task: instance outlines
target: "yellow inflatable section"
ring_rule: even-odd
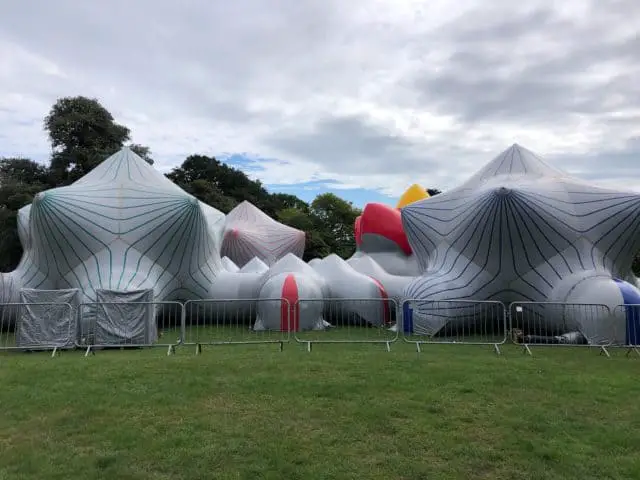
[[[428,193],[424,188],[417,184],[413,184],[404,192],[397,203],[396,208],[401,208],[412,203],[431,197]]]

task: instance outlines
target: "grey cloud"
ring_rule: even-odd
[[[337,173],[361,175],[368,174],[383,174],[392,171],[411,171],[419,168],[426,170],[437,168],[438,160],[425,154],[418,145],[408,139],[394,135],[364,118],[356,116],[322,118],[312,129],[306,131],[299,129],[280,131],[265,139],[266,143],[277,149],[295,156],[306,158],[312,157],[325,166],[330,171]]]
[[[638,179],[638,187],[640,187],[640,140],[636,138],[627,140],[625,147],[618,150],[607,150],[580,155],[557,155],[547,157],[553,164],[586,180],[597,182],[622,179]]]
[[[624,109],[638,100],[640,69],[640,38],[630,30],[623,36],[614,21],[608,24],[600,20],[587,24],[562,18],[549,9],[541,8],[507,18],[498,17],[483,20],[481,12],[469,12],[431,35],[446,44],[451,54],[444,66],[438,70],[425,69],[416,73],[414,83],[422,103],[436,106],[439,111],[455,114],[462,122],[473,123],[484,120],[514,121],[520,124],[559,122],[574,114],[597,114],[613,109]],[[612,80],[590,79],[589,75],[616,61],[620,72]],[[635,2],[627,2],[627,15],[640,21],[640,10]]]

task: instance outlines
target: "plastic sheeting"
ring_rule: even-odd
[[[89,331],[93,331],[95,338],[95,344],[99,346],[116,345],[144,345],[153,343],[157,337],[157,328],[155,320],[156,309],[153,300],[153,290],[149,289],[134,291],[100,290],[96,290],[98,304],[93,304],[93,312],[89,313]]]
[[[29,349],[64,348],[74,348],[77,331],[76,313],[79,302],[79,293],[78,289],[54,290],[20,289],[20,302],[24,304],[20,306],[16,332],[16,347]]]

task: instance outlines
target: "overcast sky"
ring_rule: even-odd
[[[442,189],[453,188],[515,141],[536,152],[556,166],[604,184],[640,190],[640,4],[639,0],[494,1],[382,0],[60,0],[0,1],[0,157],[17,154],[46,160],[49,148],[41,120],[59,96],[82,95],[97,97],[119,121],[132,129],[133,141],[151,146],[158,169],[169,170],[192,152],[227,156],[273,189],[296,193],[308,199],[328,188],[359,203],[397,196],[414,181]]]

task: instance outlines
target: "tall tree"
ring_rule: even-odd
[[[354,207],[352,203],[346,201],[331,193],[326,193],[317,196],[311,204],[311,212],[316,220],[316,228],[323,235],[323,239],[332,252],[344,258],[351,256],[355,251],[356,246],[353,227],[357,216],[361,214],[360,210]]]
[[[57,184],[67,184],[79,178],[87,173],[109,156],[121,149],[130,138],[130,130],[126,126],[116,123],[111,113],[96,99],[79,96],[74,97],[64,97],[57,100],[44,120],[44,126],[52,146],[51,170]],[[151,163],[149,147],[134,144],[130,147]]]

